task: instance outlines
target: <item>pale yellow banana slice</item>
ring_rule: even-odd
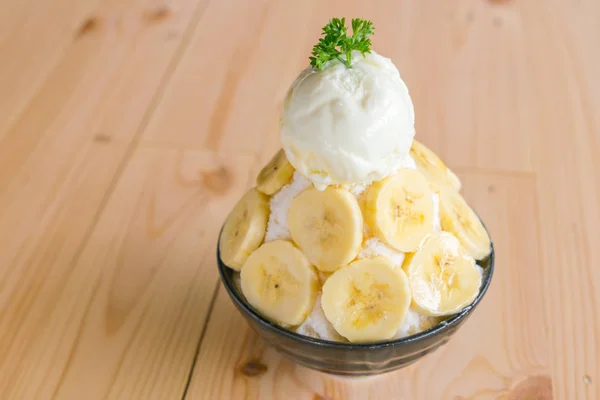
[[[352,342],[371,342],[392,339],[406,318],[411,301],[411,294],[407,276],[402,269],[395,269],[387,259],[380,258],[356,260],[348,266],[337,270],[323,285],[322,300],[322,307],[326,317],[334,327],[337,332]]]
[[[455,314],[470,304],[478,294],[481,283],[481,276],[476,267],[475,260],[465,252],[457,238],[447,232],[436,232],[425,238],[417,251],[407,256],[403,268],[408,276],[412,295],[413,306],[423,314],[431,316],[441,316]]]
[[[330,187],[320,192],[315,188],[310,188],[299,194],[292,201],[288,213],[288,224],[292,239],[307,256],[312,263],[321,271],[334,271],[352,261],[359,252],[362,241],[363,222],[361,210],[355,197],[346,189]]]
[[[262,242],[265,235],[269,214],[269,201],[267,196],[253,188],[245,194],[231,211],[224,224],[220,238],[219,244],[220,256],[224,264],[235,270],[240,270],[250,254],[259,247]]]
[[[290,182],[293,176],[294,170],[293,166],[288,161],[284,152],[281,148],[260,172],[257,177],[256,188],[263,193],[271,195],[279,191],[282,187]]]
[[[470,255],[477,260],[483,259],[489,255],[491,251],[491,245],[489,236],[479,218],[459,193],[451,189],[446,188],[440,191],[440,220],[442,230],[453,233],[460,241],[463,246]]]
[[[410,154],[414,160],[419,171],[434,185],[443,186],[449,185],[458,191],[462,185],[460,180],[441,160],[434,152],[421,143],[414,139],[410,150]]]
[[[368,190],[365,203],[365,220],[376,236],[383,240],[392,247],[403,252],[412,252],[417,248],[421,240],[433,230],[433,207],[432,192],[426,180],[418,170],[400,169],[396,174],[381,181],[374,183]]]
[[[301,324],[309,314],[313,307],[319,285],[316,271],[304,254],[291,243],[283,240],[279,240],[265,243],[250,255],[241,271],[241,284],[243,293],[250,304],[268,319],[282,326],[291,326]]]

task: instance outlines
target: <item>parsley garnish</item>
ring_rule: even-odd
[[[329,61],[336,59],[343,63],[347,68],[351,68],[352,56],[352,50],[358,50],[363,56],[370,51],[371,41],[369,37],[375,31],[372,22],[358,18],[352,20],[352,24],[353,36],[347,37],[347,29],[345,25],[345,19],[333,18],[329,22],[323,29],[323,35],[325,36],[320,38],[318,43],[312,48],[312,55],[309,59],[312,66],[318,69],[323,69]]]

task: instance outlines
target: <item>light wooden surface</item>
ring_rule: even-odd
[[[377,399],[600,399],[600,274],[592,252],[600,243],[600,2],[593,0],[327,1],[245,0],[1,0],[0,5],[0,399]],[[278,146],[277,115],[285,90],[304,65],[323,24],[332,16],[365,17],[376,22],[375,50],[394,59],[411,91],[417,115],[417,137],[434,148],[463,179],[465,195],[486,221],[497,247],[497,268],[492,287],[477,312],[445,347],[409,368],[370,380],[341,380],[298,367],[265,347],[239,316],[218,281],[215,259],[216,235],[227,212],[252,181],[257,171]]]

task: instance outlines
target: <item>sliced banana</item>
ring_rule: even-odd
[[[410,150],[410,154],[416,163],[418,169],[429,181],[435,185],[442,186],[451,185],[455,190],[459,191],[462,185],[460,180],[441,160],[434,152],[421,143],[414,139]]]
[[[369,342],[392,339],[406,318],[411,301],[411,294],[407,276],[402,269],[394,269],[390,262],[382,258],[356,260],[348,266],[338,270],[323,284],[322,299],[322,307],[326,317],[334,327],[337,332],[352,342]]]
[[[224,264],[235,270],[240,270],[250,254],[259,247],[262,242],[265,235],[269,214],[269,201],[267,196],[253,188],[245,194],[231,211],[224,224],[220,238],[219,245],[220,256]]]
[[[293,166],[288,161],[284,152],[281,148],[260,172],[257,177],[256,188],[264,194],[271,195],[275,193],[291,181],[294,171]]]
[[[241,284],[243,293],[250,304],[269,320],[286,327],[301,324],[309,314],[313,307],[318,289],[319,283],[316,271],[304,254],[291,243],[282,239],[264,244],[249,256],[241,271]]]
[[[396,174],[381,181],[374,183],[368,190],[365,205],[365,219],[375,235],[397,250],[405,252],[412,252],[417,248],[421,240],[429,233],[433,231],[433,207],[432,192],[426,180],[418,170],[400,169]]]
[[[491,251],[491,244],[489,236],[487,232],[479,218],[459,193],[453,190],[447,188],[440,191],[440,219],[442,230],[453,233],[460,241],[463,246],[470,255],[477,260],[483,259],[489,255]]]
[[[362,241],[363,220],[360,208],[357,200],[347,189],[329,187],[321,192],[315,188],[310,188],[299,194],[292,200],[288,213],[288,224],[292,239],[307,256],[310,261],[321,271],[334,271],[352,261],[359,252]]]
[[[455,314],[470,304],[478,294],[481,283],[481,276],[476,267],[475,260],[470,256],[466,254],[458,239],[448,232],[436,232],[425,238],[420,247],[416,252],[407,256],[403,267],[407,274],[411,289],[413,306],[423,314],[431,316],[441,316]]]

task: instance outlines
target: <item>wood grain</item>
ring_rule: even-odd
[[[0,11],[0,399],[98,398],[153,399],[366,399],[600,399],[600,282],[591,253],[600,238],[600,78],[600,24],[600,3],[592,0],[462,0],[451,2],[400,1],[172,0],[3,0]],[[492,287],[477,312],[446,346],[408,369],[368,380],[341,380],[297,366],[265,347],[237,313],[224,290],[219,290],[213,250],[220,223],[278,145],[277,120],[285,90],[301,69],[327,18],[342,16],[371,18],[376,24],[375,50],[394,59],[415,103],[417,136],[440,154],[463,180],[465,195],[487,223],[497,248],[497,268]]]
[[[9,103],[11,92],[2,92],[2,114],[18,113],[0,134],[0,258],[0,390],[3,398],[48,397],[55,391],[81,327],[81,316],[72,315],[74,298],[67,301],[68,307],[58,308],[62,296],[70,296],[77,288],[69,285],[71,276],[87,272],[89,267],[76,262],[105,202],[110,196],[114,180],[131,152],[133,142],[168,68],[171,59],[181,42],[181,36],[175,40],[168,39],[169,32],[182,32],[194,14],[201,11],[202,2],[187,0],[176,3],[179,13],[162,22],[144,22],[144,13],[154,10],[157,4],[144,0],[124,2],[107,1],[95,7],[89,2],[89,13],[77,24],[70,25],[70,39],[51,71],[37,88],[21,87],[34,93],[20,112],[4,105]],[[19,58],[15,58],[12,78],[34,84],[28,68],[19,68]],[[43,34],[45,29],[53,30],[54,19],[48,18],[43,25],[28,25],[29,30],[39,28],[38,34]],[[80,30],[92,16],[100,21],[93,27]],[[19,29],[15,28],[16,39],[4,44],[20,47]],[[36,2],[29,2],[28,15],[35,12]],[[46,74],[42,64],[39,74]]]
[[[0,63],[0,86],[2,93],[0,100],[0,138],[9,124],[14,122],[24,110],[51,73],[53,68],[74,40],[73,31],[97,9],[97,1],[59,0],[51,2],[7,0],[0,3],[0,52],[3,62]]]
[[[248,158],[238,156],[234,159],[209,151],[164,151],[153,149],[141,149],[135,153],[66,284],[72,292],[58,300],[56,311],[71,308],[69,318],[80,323],[76,336],[61,340],[76,346],[71,347],[68,361],[63,370],[56,392],[58,398],[77,398],[82,386],[93,389],[93,398],[177,398],[183,392],[217,281],[217,272],[214,268],[214,251],[218,230],[213,229],[223,218],[221,211],[225,205],[232,207],[248,184]],[[90,360],[95,360],[94,374],[89,374]]]
[[[310,17],[310,7],[306,4],[296,3],[241,0],[234,3],[213,1],[207,8],[203,19],[194,33],[189,47],[174,73],[163,100],[153,115],[152,123],[142,139],[155,145],[218,148],[236,151],[268,154],[278,146],[276,134],[278,108],[290,83],[305,60],[304,55],[298,51],[289,53],[286,49],[290,36],[297,38],[307,33],[304,24]],[[211,47],[215,36],[227,37],[210,57],[206,57],[206,49]],[[264,65],[281,66],[281,73],[276,74]],[[286,25],[286,36],[279,35],[278,30]]]
[[[532,42],[544,36],[550,44],[543,48],[536,48],[531,65],[538,72],[532,80],[541,99],[535,112],[538,118],[538,130],[544,134],[533,137],[544,151],[533,154],[538,173],[538,191],[541,197],[539,204],[540,226],[540,246],[543,251],[543,260],[547,268],[543,276],[547,297],[545,305],[547,314],[555,317],[558,309],[561,316],[549,331],[553,350],[553,371],[557,379],[554,388],[558,398],[566,398],[575,394],[581,398],[597,398],[600,394],[598,387],[587,382],[599,382],[600,343],[597,338],[600,327],[600,277],[594,273],[593,243],[598,243],[600,229],[597,223],[600,219],[600,170],[596,164],[600,153],[599,103],[592,103],[598,96],[590,94],[588,85],[583,77],[579,59],[568,47],[569,29],[556,24],[561,16],[551,10],[544,10],[543,25],[531,28],[529,37]],[[556,55],[553,63],[541,65],[540,57],[549,57],[548,53]],[[553,80],[555,89],[564,95],[549,94],[547,82]],[[565,131],[572,139],[565,142]]]

